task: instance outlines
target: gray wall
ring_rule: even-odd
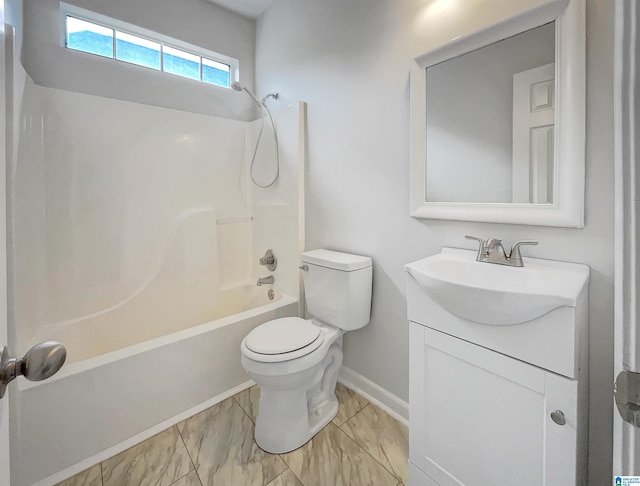
[[[540,241],[540,246],[527,248],[526,255],[588,264],[591,268],[589,317],[590,321],[590,483],[595,486],[611,482],[613,314],[613,123],[612,102],[613,2],[606,0],[587,0],[587,98],[586,227],[582,230],[475,223],[420,220],[409,217],[409,115],[408,76],[411,58],[468,31],[469,25],[491,24],[521,9],[525,2],[494,0],[468,3],[464,17],[457,10],[437,11],[438,2],[379,0],[319,0],[313,1],[277,0],[257,22],[256,69],[259,91],[280,91],[282,105],[301,99],[308,102],[309,158],[306,193],[307,249],[324,247],[369,255],[374,259],[374,300],[370,325],[345,336],[345,364],[406,401],[408,397],[408,331],[404,263],[437,253],[444,246],[473,248],[463,235],[498,236],[510,243],[518,239],[532,238]]]
[[[138,66],[66,49],[60,46],[59,0],[24,1],[24,47],[22,60],[26,70],[36,83],[43,86],[181,110],[243,120],[255,119],[255,107],[245,94]],[[234,13],[203,0],[108,0],[69,0],[68,3],[184,41],[206,49],[236,58],[240,61],[240,82],[252,87],[254,83],[255,21]]]

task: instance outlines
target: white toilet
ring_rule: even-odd
[[[261,392],[258,415],[255,426],[255,440],[262,449],[271,453],[283,453],[296,449],[308,441],[336,416],[338,405],[334,390],[343,354],[339,339],[346,331],[358,329],[368,324],[370,317],[372,282],[372,258],[325,250],[312,250],[302,254],[307,311],[314,317],[308,320],[296,317],[275,319],[258,326],[245,337],[241,345],[241,361],[248,374],[260,387]]]

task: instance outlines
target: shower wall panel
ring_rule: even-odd
[[[253,240],[253,258],[256,262],[264,253],[267,248],[275,249],[280,264],[274,273],[276,290],[287,295],[298,296],[301,290],[300,253],[305,250],[304,229],[304,188],[306,157],[306,103],[299,102],[272,111],[278,135],[279,159],[279,177],[276,183],[267,188],[259,188],[252,184]],[[264,125],[263,140],[259,145],[253,172],[255,179],[263,185],[271,181],[275,168],[275,150],[273,134],[267,117]],[[260,119],[250,123],[249,135],[252,139],[246,146],[252,148],[260,129]],[[262,266],[258,276],[265,276],[272,273]],[[303,299],[300,299],[302,313]],[[249,165],[248,159],[245,165]]]
[[[48,88],[27,82],[22,106],[17,163],[10,176],[12,205],[11,230],[14,295],[14,321],[19,324],[16,337],[19,349],[25,349],[43,328],[117,307],[155,281],[150,305],[173,305],[200,314],[210,295],[212,301],[221,282],[246,282],[252,278],[252,265],[246,261],[251,251],[251,196],[247,180],[242,178],[246,123],[242,122]],[[235,253],[219,267],[218,249],[233,248]],[[150,317],[145,308],[134,309],[141,319]]]

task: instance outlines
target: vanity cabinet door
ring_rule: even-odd
[[[505,484],[517,484],[521,486],[563,486],[576,484],[577,382],[501,354],[411,322],[410,379],[410,461],[439,486],[481,486]]]

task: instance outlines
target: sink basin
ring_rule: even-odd
[[[584,265],[523,257],[524,267],[512,267],[474,261],[478,252],[444,247],[439,254],[405,265],[405,270],[434,301],[449,312],[467,320],[488,325],[511,325],[531,321],[561,306],[575,307],[579,296],[589,279],[589,268]]]

